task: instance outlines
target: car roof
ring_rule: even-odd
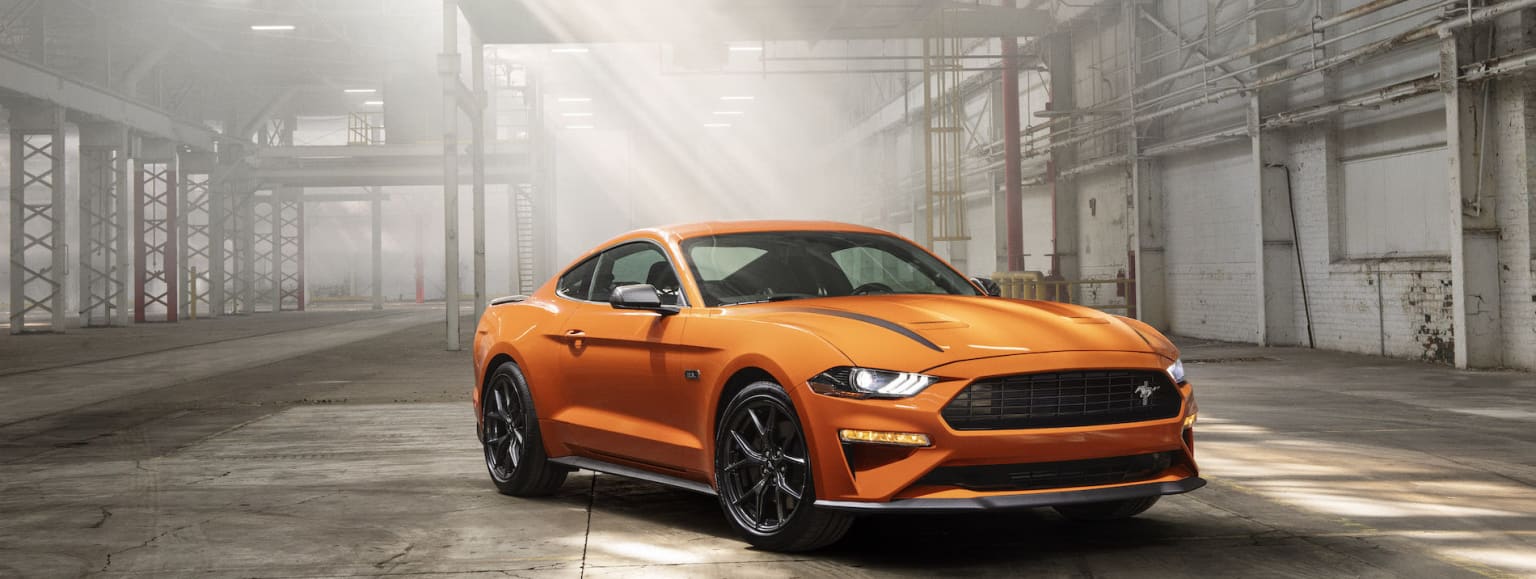
[[[788,231],[825,231],[858,232],[891,235],[890,232],[865,226],[829,221],[795,220],[741,220],[737,221],[712,221],[670,225],[634,232],[636,235],[647,230],[664,238],[680,240],[703,236],[740,233]]]

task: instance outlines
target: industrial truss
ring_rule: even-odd
[[[80,158],[80,248],[80,324],[85,327],[97,327],[121,324],[127,312],[122,310],[121,298],[125,288],[122,269],[127,268],[124,233],[125,227],[126,191],[121,179],[126,165],[126,156],[120,141],[119,146],[82,146]]]
[[[964,199],[964,153],[966,149],[965,100],[961,85],[964,80],[963,38],[939,35],[923,39],[923,77],[925,130],[925,177],[927,226],[924,237],[931,248],[935,242],[969,240]],[[945,8],[940,15],[940,31],[945,30],[951,10]]]
[[[176,173],[174,161],[157,161],[139,160],[135,171],[138,206],[136,234],[135,322],[160,321],[177,322],[178,309],[176,221]],[[162,313],[160,320],[152,320],[152,316]]]
[[[301,311],[305,309],[304,262],[304,204],[301,191],[286,191],[277,199],[276,220],[276,247],[275,251],[278,299],[276,306],[279,311],[288,310]]]
[[[212,213],[210,173],[184,170],[181,180],[183,209],[181,223],[182,255],[187,283],[185,298],[182,302],[183,313],[195,318],[201,312],[213,312],[211,270],[213,262],[211,253],[213,237],[211,229]]]
[[[271,311],[278,311],[279,294],[277,290],[275,201],[271,195],[253,199],[252,211],[254,218],[252,222],[253,242],[252,246],[254,265],[252,284],[256,311],[261,311],[261,303],[271,307]]]
[[[11,334],[38,331],[65,331],[64,285],[66,250],[63,242],[65,215],[63,108],[45,107],[30,119],[19,119],[27,113],[12,111],[10,135],[11,143],[10,249],[11,275],[9,320]],[[28,325],[29,315],[37,325]]]

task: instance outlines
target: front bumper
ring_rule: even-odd
[[[939,382],[913,398],[894,400],[856,400],[818,395],[803,387],[798,403],[815,462],[817,504],[827,508],[848,510],[941,512],[1035,507],[1187,492],[1203,486],[1194,460],[1192,435],[1184,421],[1193,411],[1191,386],[1178,385],[1182,407],[1175,417],[1131,423],[1011,430],[953,430],[941,416],[942,408],[975,378],[1079,369],[1112,368],[1163,371],[1168,362],[1153,354],[1132,352],[1062,352],[1008,356],[961,362],[934,369],[928,373],[948,378],[966,377]],[[1167,469],[1144,478],[1089,486],[1050,486],[1010,490],[937,485],[923,479],[940,468],[1076,461],[1141,455],[1167,452],[1175,458]],[[869,444],[843,444],[837,437],[838,428],[928,434],[933,444],[923,448],[901,448]]]
[[[1189,492],[1205,486],[1205,479],[1192,476],[1181,480],[1092,489],[986,496],[970,498],[927,498],[901,499],[885,502],[818,500],[815,504],[819,508],[864,513],[938,513],[1020,509],[1114,501]]]

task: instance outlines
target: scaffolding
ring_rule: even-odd
[[[925,182],[927,227],[923,236],[926,245],[933,249],[935,242],[970,240],[964,201],[965,96],[960,87],[965,77],[963,40],[946,34],[953,9],[943,9],[938,12],[934,34],[923,39],[923,71]]]

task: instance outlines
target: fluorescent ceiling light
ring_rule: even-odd
[[[729,47],[729,50],[735,52],[759,52],[763,51],[763,47],[759,45],[734,45]]]
[[[553,48],[549,51],[553,53],[574,54],[585,53],[589,52],[589,49],[584,47],[560,47],[558,48]]]
[[[378,89],[370,88],[350,88],[348,89],[344,89],[344,93],[367,94],[376,93]]]
[[[732,125],[728,123],[705,123],[703,126],[707,128],[730,128]]]
[[[385,104],[382,100],[368,100],[363,102],[364,105],[376,106]]]
[[[576,125],[566,125],[565,128],[568,129],[591,129],[595,126],[588,124],[578,124]]]
[[[713,114],[716,115],[729,116],[742,115],[745,113],[742,111],[714,111]]]
[[[557,102],[564,103],[585,103],[593,101],[590,97],[562,97],[557,99]]]
[[[753,96],[747,96],[743,95],[741,96],[724,96],[720,97],[721,100],[730,101],[750,101],[756,98]]]
[[[594,114],[590,112],[569,112],[567,113],[562,113],[562,116],[567,117],[590,117]]]
[[[291,31],[297,28],[293,25],[251,25],[250,29],[254,31]]]

